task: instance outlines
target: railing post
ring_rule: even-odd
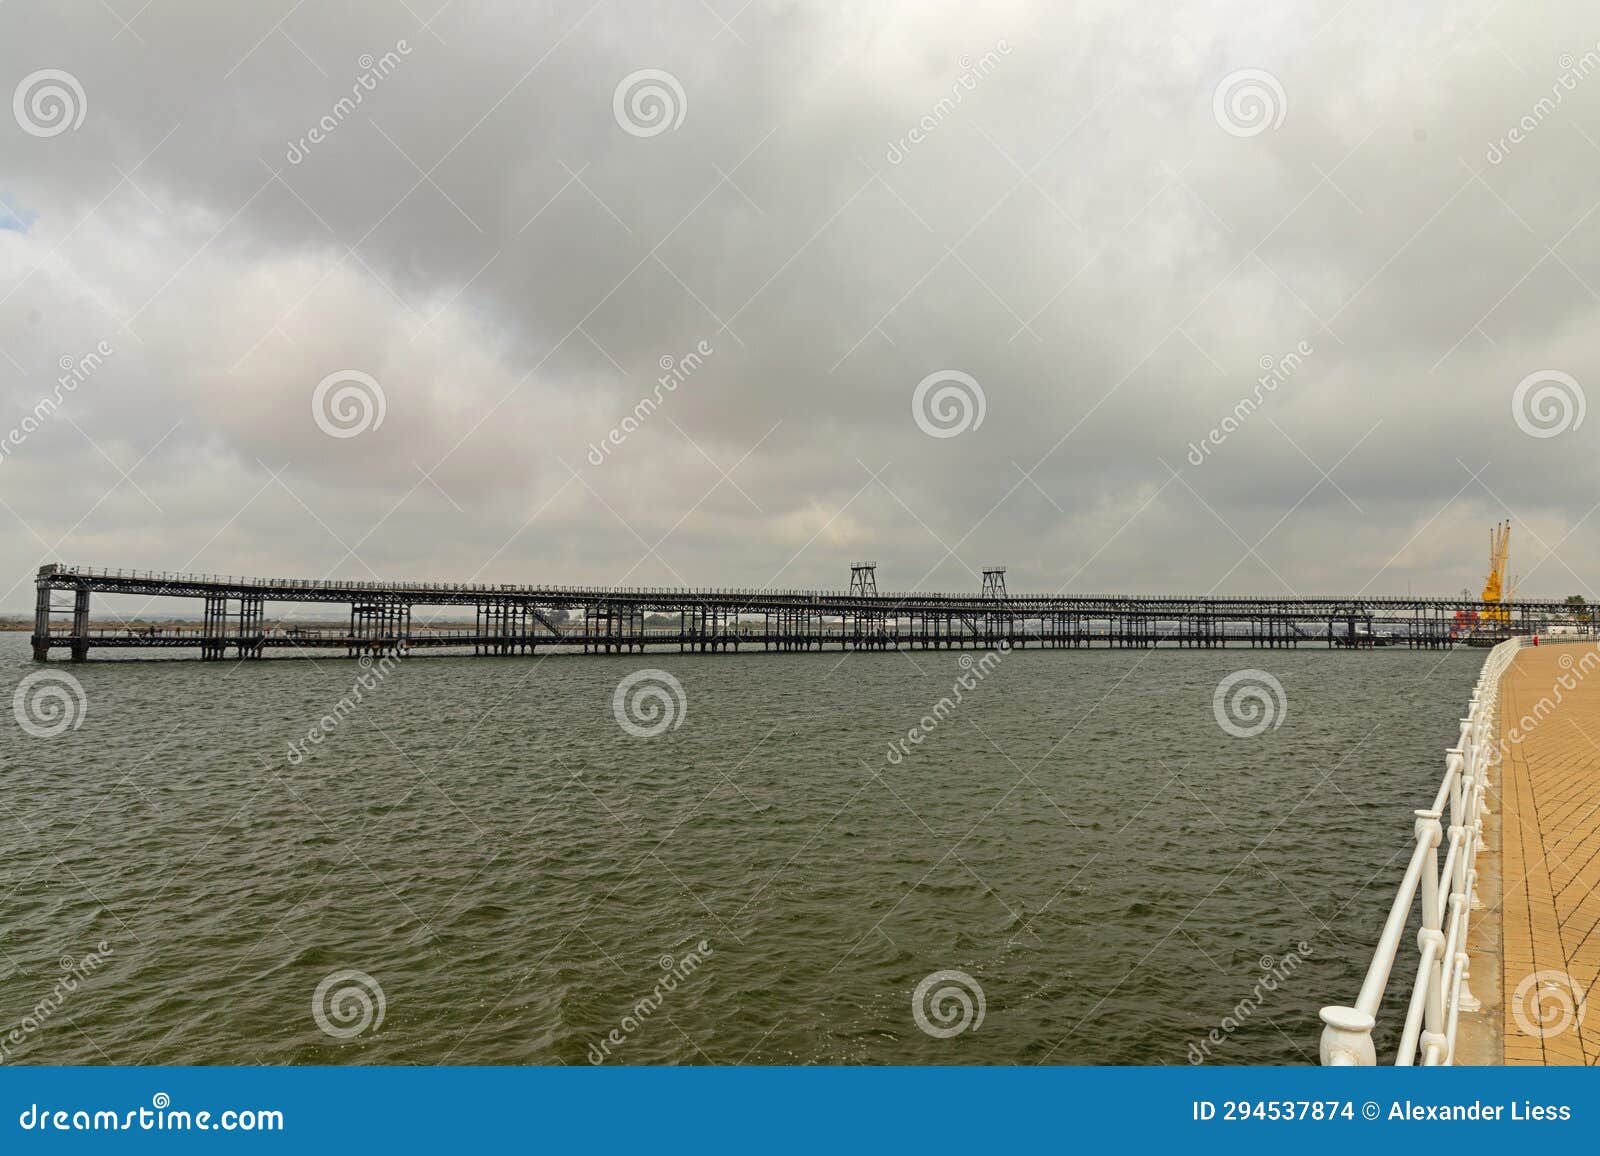
[[[1444,976],[1446,968],[1445,938],[1442,927],[1438,849],[1442,834],[1439,812],[1418,810],[1416,814],[1416,839],[1428,847],[1421,878],[1422,925],[1418,933],[1418,946],[1428,964],[1425,974],[1419,975],[1418,982],[1425,985],[1424,1026],[1420,1041],[1422,1053],[1425,1059],[1431,1047],[1436,1047],[1442,1055],[1446,1049]]]
[[[1352,1007],[1328,1006],[1321,1009],[1319,1014],[1325,1025],[1320,1041],[1319,1051],[1320,1061],[1323,1066],[1373,1066],[1377,1063],[1375,1049],[1371,1036],[1375,1021],[1372,1016]]]
[[[1447,775],[1453,775],[1449,798],[1449,825],[1453,827],[1463,823],[1465,796],[1470,780],[1470,761],[1466,753],[1469,745],[1466,737],[1468,720],[1462,720],[1462,738],[1459,746],[1446,749]]]
[[[1482,1010],[1482,1003],[1472,992],[1469,985],[1470,971],[1470,955],[1466,948],[1467,938],[1470,927],[1470,905],[1463,895],[1452,896],[1453,912],[1459,905],[1460,939],[1457,945],[1457,961],[1460,969],[1461,977],[1456,1004],[1461,1011],[1474,1012]],[[1475,885],[1477,874],[1475,870],[1468,873],[1469,896],[1471,887]]]
[[[1492,699],[1482,709],[1483,732],[1478,747],[1476,760],[1476,782],[1479,788],[1474,814],[1469,817],[1476,825],[1481,835],[1482,819],[1489,814],[1487,793],[1491,768],[1500,766],[1501,753],[1493,725],[1494,717],[1494,704]]]

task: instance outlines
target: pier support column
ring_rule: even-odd
[[[227,630],[227,600],[225,596],[210,595],[205,598],[201,650],[201,660],[218,660],[223,658],[226,644],[225,638]]]
[[[37,589],[36,611],[34,630],[31,640],[33,660],[42,662],[48,660],[50,628],[53,590],[48,586],[40,585]]]
[[[250,595],[240,599],[238,654],[240,658],[261,658],[264,645],[264,598],[259,595]]]
[[[70,651],[72,661],[84,661],[87,657],[89,642],[90,591],[85,588],[79,588],[75,593],[73,616],[72,639]]]

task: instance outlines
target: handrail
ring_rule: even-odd
[[[1454,1059],[1459,1013],[1482,1007],[1469,989],[1470,960],[1466,944],[1477,876],[1475,861],[1482,842],[1489,769],[1498,763],[1496,721],[1501,677],[1526,639],[1514,636],[1490,649],[1470,699],[1467,716],[1461,720],[1458,744],[1447,750],[1444,777],[1430,807],[1415,811],[1414,849],[1379,938],[1378,945],[1354,1005],[1322,1007],[1321,1064],[1335,1066],[1376,1064],[1372,1031],[1419,889],[1421,925],[1417,933],[1420,958],[1394,1064],[1450,1065]],[[1441,843],[1447,847],[1442,870],[1438,861]]]

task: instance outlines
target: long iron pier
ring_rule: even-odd
[[[56,648],[81,661],[95,648],[177,648],[197,650],[201,659],[260,658],[267,650],[341,650],[350,656],[425,648],[464,648],[478,654],[517,654],[557,647],[592,653],[626,653],[661,647],[696,652],[929,649],[1147,647],[1358,648],[1383,645],[1436,649],[1536,632],[1570,616],[1572,608],[1560,602],[1485,603],[1455,598],[1371,597],[1220,597],[1177,595],[1008,595],[1002,567],[987,569],[980,594],[878,593],[873,563],[855,565],[850,590],[636,588],[258,578],[46,565],[38,571],[33,657],[43,662]],[[94,594],[191,599],[200,604],[199,627],[94,628],[90,620]],[[348,624],[272,625],[266,617],[266,604],[348,605]],[[417,607],[472,609],[472,627],[413,624]]]

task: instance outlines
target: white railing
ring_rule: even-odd
[[[1496,711],[1501,677],[1525,640],[1513,637],[1491,648],[1472,694],[1467,716],[1461,720],[1459,743],[1447,751],[1445,776],[1429,809],[1414,811],[1416,844],[1354,1006],[1324,1006],[1320,1054],[1323,1065],[1372,1065],[1377,1063],[1372,1032],[1401,940],[1408,926],[1419,885],[1421,892],[1421,924],[1417,940],[1421,955],[1394,1064],[1447,1065],[1453,1063],[1459,1013],[1482,1007],[1467,985],[1470,972],[1467,939],[1477,877],[1475,862],[1481,843],[1489,770],[1497,761]],[[1443,867],[1438,863],[1441,843],[1446,847]],[[1442,825],[1448,807],[1448,828]]]

